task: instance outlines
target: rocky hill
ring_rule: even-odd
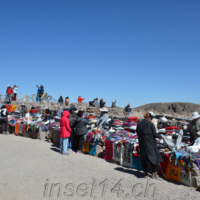
[[[141,109],[147,111],[152,110],[156,112],[164,114],[173,115],[190,116],[193,112],[197,111],[200,112],[200,104],[187,103],[181,102],[174,102],[170,103],[153,103],[144,105],[136,108],[140,110]]]

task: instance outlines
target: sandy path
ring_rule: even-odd
[[[136,170],[125,168],[118,165],[107,162],[103,159],[87,155],[78,155],[71,151],[69,156],[59,154],[57,148],[50,143],[38,140],[10,135],[0,135],[0,200],[9,200],[14,199],[21,200],[60,199],[110,199],[147,199],[147,195],[150,197],[153,193],[154,185],[147,187],[147,179],[142,178],[142,174]],[[148,184],[155,183],[154,199],[199,199],[200,194],[192,188],[163,180],[155,180],[149,179]],[[54,194],[50,193],[52,183],[56,184],[56,183],[60,184],[55,187]],[[60,187],[60,197],[57,197],[59,185]],[[112,191],[111,189],[119,182],[119,183]],[[47,179],[49,179],[49,184],[47,184]],[[52,194],[52,198],[48,196]]]

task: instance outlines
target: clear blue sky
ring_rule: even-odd
[[[61,95],[70,97],[70,101],[76,101],[79,94],[88,101],[97,97],[103,97],[109,107],[112,100],[117,100],[117,106],[124,106],[129,102],[132,107],[155,102],[173,102],[177,101],[186,102],[200,103],[200,0],[191,1],[185,0],[101,0],[6,0],[0,2],[0,61],[1,77],[0,94],[4,94],[8,84],[19,85],[18,95],[36,93],[36,84],[43,84],[46,92],[56,99]]]

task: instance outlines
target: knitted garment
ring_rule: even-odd
[[[84,142],[83,145],[83,152],[85,153],[89,153],[90,147],[89,149],[90,145],[89,142]]]
[[[20,123],[16,123],[15,126],[15,134],[19,134]]]
[[[112,160],[110,161],[114,160],[112,159],[113,155],[113,142],[109,140],[105,140],[105,152],[104,159],[108,160]]]
[[[141,159],[139,157],[135,157],[133,154],[132,159],[132,168],[136,169],[143,170],[142,163],[141,164]]]
[[[171,161],[173,162],[169,162],[166,173],[166,179],[169,180],[173,180],[179,182],[181,181],[181,172],[180,165],[181,161],[179,159],[177,167],[175,164],[175,160]]]
[[[93,155],[97,155],[96,154],[97,140],[94,144],[90,144],[90,149],[89,147],[90,151],[89,149],[89,154]]]

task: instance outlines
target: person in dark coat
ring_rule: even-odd
[[[59,99],[58,100],[58,101],[60,104],[61,106],[63,103],[63,97],[61,95]]]
[[[157,172],[158,168],[158,164],[163,161],[161,156],[157,147],[157,143],[155,139],[155,138],[159,138],[161,139],[162,137],[156,133],[156,130],[154,125],[151,121],[155,115],[154,116],[153,112],[149,112],[144,115],[144,119],[140,122],[139,123],[136,130],[138,135],[139,145],[141,160],[143,167],[144,175],[146,179],[148,176],[148,172],[147,165],[149,161],[151,163],[152,171],[152,178],[156,179],[160,177],[159,176]]]
[[[103,108],[105,106],[106,102],[103,101],[103,98],[101,98],[100,103],[100,108]]]
[[[76,131],[76,135],[78,136],[79,140],[77,151],[78,154],[83,153],[80,151],[82,151],[84,139],[84,135],[87,134],[88,129],[87,129],[86,125],[91,125],[95,123],[91,122],[87,119],[83,118],[84,114],[84,111],[80,110],[79,111],[77,115],[77,117],[74,122],[73,127]]]

